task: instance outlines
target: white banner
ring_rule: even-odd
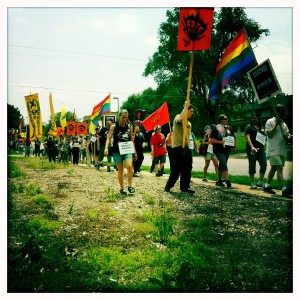
[[[257,141],[263,145],[265,144],[266,136],[258,132],[257,131],[256,140]]]
[[[234,137],[232,136],[228,136],[224,138],[225,141],[225,145],[228,146],[234,147]]]
[[[126,154],[130,154],[135,153],[134,146],[132,141],[129,141],[125,142],[119,142],[118,144],[119,150],[121,155]]]

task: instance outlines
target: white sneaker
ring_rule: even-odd
[[[255,182],[253,182],[252,184],[251,182],[251,186],[250,189],[257,189],[257,186]]]
[[[258,182],[257,182],[256,186],[259,187],[263,187],[264,185],[264,183],[260,181]]]

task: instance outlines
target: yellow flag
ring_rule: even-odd
[[[63,128],[67,126],[66,117],[67,112],[65,107],[63,106],[65,105],[62,105],[61,110],[60,123],[62,128]]]
[[[48,135],[51,135],[56,136],[57,134],[57,129],[55,120],[53,104],[52,99],[52,93],[50,93],[49,98],[50,107],[51,117],[51,127],[48,133]]]
[[[36,94],[25,96],[25,100],[28,114],[29,126],[29,130],[30,138],[31,140],[40,139],[42,136],[42,117],[40,107],[38,94],[36,92]]]
[[[91,120],[89,127],[89,133],[93,133],[94,132],[96,127],[92,121]]]

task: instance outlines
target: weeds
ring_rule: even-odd
[[[31,202],[36,205],[42,208],[47,209],[51,209],[53,206],[53,201],[49,198],[47,196],[41,195],[37,195],[31,199]]]
[[[29,183],[29,184],[25,186],[24,190],[27,196],[34,196],[42,193],[42,191],[40,187],[35,183],[31,183],[33,182]]]
[[[163,213],[157,216],[154,216],[154,220],[153,222],[156,227],[157,228],[160,240],[160,243],[165,244],[167,244],[170,235],[174,233],[173,228],[174,221],[174,217],[169,213],[168,213],[166,209],[162,209]]]
[[[107,185],[104,189],[106,196],[108,202],[116,202],[116,196],[114,191],[112,187],[108,186],[107,188]]]

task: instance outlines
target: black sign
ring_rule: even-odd
[[[281,89],[274,72],[271,63],[269,59],[268,59],[248,72],[248,75],[253,89],[258,102],[260,104],[268,100],[272,97],[279,93],[281,93]]]

